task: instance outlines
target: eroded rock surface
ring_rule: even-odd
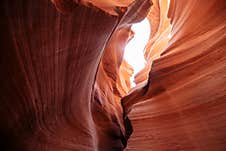
[[[156,57],[154,60],[148,58],[148,64],[152,64],[148,77],[148,83],[143,87],[136,89],[123,99],[124,106],[133,127],[133,132],[131,137],[128,142],[127,150],[146,150],[144,151],[152,150],[156,151],[169,150],[183,150],[224,151],[226,147],[226,59],[226,2],[222,0],[204,1],[206,0],[195,0],[191,1],[183,0],[178,1],[171,0],[168,15],[172,25],[171,38],[168,43],[166,48],[159,51],[159,47],[151,46],[152,51],[146,50],[146,56]],[[154,43],[162,43],[162,39],[157,38]],[[152,56],[156,54],[160,57]],[[162,14],[160,8],[159,13]],[[159,32],[158,30],[155,35]]]
[[[141,151],[184,150],[199,150],[222,151],[226,150],[226,33],[226,0],[214,0],[210,1],[200,0],[173,0],[169,1],[165,0],[128,0],[124,1],[114,0],[41,0],[36,1],[22,0],[2,0],[0,4],[1,21],[0,27],[1,33],[0,37],[2,49],[0,57],[0,138],[1,150],[40,151],[61,151],[65,150],[92,151],[115,151],[124,149]],[[146,16],[150,22],[151,35],[144,54],[147,64],[135,77],[136,87],[131,90],[129,79],[133,72],[132,67],[123,59],[124,49],[129,40],[134,36],[130,28],[132,24],[143,20]]]
[[[114,36],[123,38],[119,42],[126,40],[130,32],[130,27],[132,23],[142,20],[152,4],[148,1],[139,0],[133,3],[127,8],[119,13],[115,11],[118,15],[113,15],[107,11],[103,11],[94,5],[85,5],[81,2],[75,1],[52,0],[54,1],[41,0],[37,1],[20,0],[10,1],[4,0],[0,2],[1,24],[1,42],[2,48],[0,68],[2,69],[0,76],[1,82],[0,93],[0,139],[2,150],[33,150],[31,151],[58,150],[124,150],[128,138],[124,127],[123,112],[120,100],[122,95],[126,93],[122,87],[130,87],[121,77],[116,79],[120,82],[115,82],[113,77],[119,77],[119,73],[129,74],[133,70],[120,69],[122,58],[120,51],[114,52],[117,48],[117,39],[114,43]],[[106,62],[102,63],[101,58],[106,54],[108,58],[113,57],[112,68],[108,68]],[[103,55],[104,50],[109,48],[110,55],[107,49]],[[112,48],[110,45],[116,46],[116,48]],[[104,76],[106,69],[108,70]],[[112,44],[109,43],[113,40]]]

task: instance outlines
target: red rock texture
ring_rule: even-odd
[[[160,55],[158,47],[151,46],[152,51],[147,50],[146,57],[152,52],[151,56],[157,53],[159,56],[153,60],[148,58],[148,64],[152,64],[148,77],[148,83],[143,87],[136,89],[123,99],[124,108],[133,126],[133,132],[128,142],[127,150],[143,150],[147,151],[151,150],[158,151],[168,150],[172,151],[183,150],[222,151],[226,150],[226,55],[226,2],[222,0],[204,1],[206,0],[194,0],[190,1],[184,0],[177,1],[171,0],[168,16],[172,25],[171,38],[165,49],[160,49]],[[162,39],[155,39],[161,42]]]
[[[117,16],[125,12],[128,6],[132,4],[135,1],[133,0],[122,0],[124,1],[118,0],[83,0],[51,0],[55,5],[58,10],[64,13],[66,13],[72,11],[72,10],[76,3],[77,4],[84,5],[90,7],[95,7],[104,11],[111,15],[113,15]]]
[[[49,1],[44,0],[36,1],[1,1],[1,15],[3,16],[1,22],[1,41],[3,45],[1,59],[1,89],[0,126],[2,143],[6,148],[6,150],[86,150],[92,150],[97,147],[98,140],[91,111],[91,103],[93,87],[96,72],[104,46],[118,22],[118,18],[106,14],[100,11],[83,6],[74,5],[70,14],[64,15],[58,12],[53,4]]]
[[[128,0],[124,1],[114,0],[40,0],[36,1],[20,0],[9,1],[3,0],[0,3],[0,12],[1,16],[0,25],[0,38],[2,50],[0,57],[0,138],[1,150],[11,151],[62,151],[66,150],[91,151],[106,151],[131,150],[146,151],[185,150],[222,151],[226,150],[226,35],[226,0],[214,0],[210,1],[200,0],[171,0],[170,5],[167,0]],[[145,68],[136,75],[135,80],[137,86],[131,90],[129,79],[133,72],[132,67],[123,59],[124,49],[129,40],[134,36],[130,28],[132,24],[140,21],[146,17],[149,19],[151,28],[150,40],[146,46],[144,55],[147,62]]]
[[[150,10],[147,16],[148,19],[150,23],[151,29],[150,37],[149,41],[146,46],[144,56],[147,63],[143,69],[135,76],[135,83],[138,84],[143,82],[147,82],[149,74],[152,64],[155,59],[159,58],[160,54],[164,51],[168,44],[171,26],[169,18],[167,17],[168,9],[168,0],[163,0],[159,1],[157,0],[153,0],[153,5]]]
[[[122,150],[125,146],[128,138],[124,127],[123,112],[119,97],[127,92],[122,92],[118,89],[122,87],[127,87],[125,84],[117,85],[113,77],[119,77],[118,74],[122,71],[119,68],[122,58],[120,51],[114,52],[117,48],[115,38],[122,38],[119,42],[126,40],[130,32],[129,27],[133,23],[142,20],[147,13],[150,7],[150,1],[139,0],[132,4],[124,14],[112,15],[99,9],[92,5],[85,5],[72,1],[50,1],[42,0],[36,1],[20,0],[10,1],[4,0],[0,2],[1,24],[0,23],[1,34],[1,40],[2,48],[0,68],[2,69],[0,76],[1,82],[0,93],[0,132],[1,146],[3,150],[35,150],[39,151],[48,150]],[[101,56],[110,55],[109,57],[120,56],[116,61],[113,57],[112,69],[107,67],[107,60],[104,56],[100,64]],[[115,68],[112,78],[110,71]],[[109,43],[111,43],[116,46],[116,48],[112,48]],[[124,81],[120,78],[116,79],[120,81]],[[107,53],[112,51],[112,55]]]

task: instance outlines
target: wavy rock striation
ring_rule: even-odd
[[[1,33],[2,50],[0,67],[2,71],[0,75],[1,82],[0,93],[0,139],[2,150],[33,150],[31,151],[58,150],[123,150],[128,139],[124,125],[123,112],[120,101],[121,97],[126,94],[123,88],[129,88],[128,80],[124,80],[118,76],[118,74],[128,76],[132,73],[132,69],[120,67],[122,60],[122,55],[118,48],[116,39],[119,38],[118,42],[126,42],[127,36],[131,33],[129,28],[132,23],[142,20],[152,4],[148,1],[138,0],[122,11],[114,10],[119,15],[113,15],[107,11],[102,11],[94,5],[84,5],[82,2],[57,0],[50,1],[42,0],[36,1],[20,0],[10,1],[4,0],[0,2],[0,12],[2,16],[0,25]],[[112,61],[108,69],[108,61]],[[100,56],[104,56],[102,60]],[[105,58],[109,56],[109,60]]]
[[[226,5],[225,0],[214,0],[207,2],[203,0],[181,1],[155,0],[127,0],[123,1],[115,0],[40,0],[36,1],[22,0],[1,0],[0,5],[1,22],[0,27],[1,33],[0,38],[2,49],[0,57],[0,115],[0,138],[1,150],[40,151],[64,151],[68,150],[91,151],[142,150],[147,151],[154,150],[158,151],[167,150],[199,150],[224,151],[226,147],[226,51]],[[130,26],[146,17],[150,20],[151,35],[144,54],[147,64],[135,77],[136,87],[131,90],[129,79],[133,72],[133,68],[123,59],[124,49],[129,40],[134,36]]]
[[[204,0],[195,0],[191,1],[183,0],[178,1],[171,0],[168,16],[172,26],[171,37],[167,45],[163,44],[163,49],[159,49],[159,47],[149,46],[146,47],[152,51],[146,50],[146,55],[156,59],[150,59],[147,57],[148,64],[152,64],[148,77],[148,81],[146,85],[133,91],[123,99],[123,104],[125,111],[130,119],[133,127],[133,132],[131,137],[128,142],[127,150],[201,150],[224,151],[226,148],[226,86],[226,25],[226,4],[224,0],[215,0],[207,2]],[[162,43],[162,38],[155,38],[154,43]],[[154,34],[165,34],[158,31]],[[162,14],[160,6],[159,14]],[[158,23],[159,29],[161,24]],[[156,53],[158,57],[155,57]]]

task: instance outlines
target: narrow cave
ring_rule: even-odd
[[[1,49],[0,62],[0,150],[7,151],[70,151],[74,150],[83,151],[161,151],[165,150],[178,151],[194,151],[198,150],[207,151],[226,151],[226,76],[226,21],[226,5],[225,0],[166,0],[128,0],[124,1],[114,0],[21,0],[1,0],[0,5],[0,32]]]

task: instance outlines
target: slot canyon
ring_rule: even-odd
[[[2,48],[0,58],[0,151],[141,151],[226,151],[226,0],[86,0],[1,0],[0,5],[1,18],[0,23],[0,39]],[[136,73],[134,67],[125,59],[125,49],[136,34],[132,28],[132,26],[144,20],[148,21],[149,30],[143,30],[148,34],[148,38],[144,46],[141,52],[145,61],[143,67]],[[132,46],[128,48],[126,53],[133,54]],[[136,54],[133,63],[138,63]]]

